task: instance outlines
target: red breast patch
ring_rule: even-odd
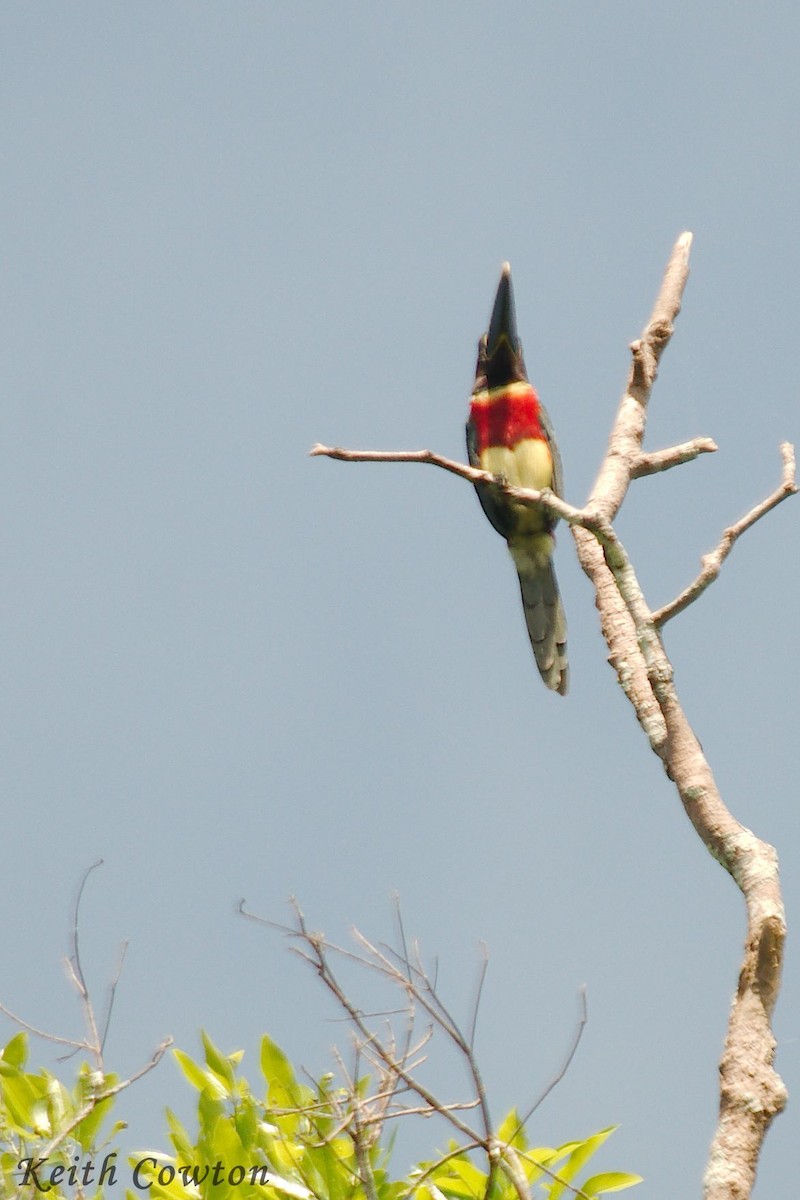
[[[514,383],[505,388],[486,391],[473,396],[471,407],[471,419],[474,426],[479,454],[489,447],[500,446],[511,448],[524,439],[545,439],[539,417],[539,401],[534,388],[529,384]]]

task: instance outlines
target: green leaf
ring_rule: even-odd
[[[239,1164],[243,1162],[243,1149],[241,1141],[230,1117],[217,1120],[213,1130],[212,1143],[213,1157],[224,1163],[232,1164]]]
[[[486,1173],[477,1168],[467,1157],[459,1157],[454,1159],[448,1164],[457,1175],[472,1189],[475,1194],[482,1194],[485,1189],[486,1181]]]
[[[316,1194],[325,1196],[327,1200],[345,1200],[352,1190],[353,1173],[344,1163],[340,1157],[342,1146],[339,1138],[339,1146],[334,1142],[316,1146],[307,1146],[299,1173],[302,1179]]]
[[[435,1184],[438,1190],[446,1196],[453,1196],[461,1198],[464,1200],[471,1200],[479,1194],[468,1184],[462,1180],[457,1178],[447,1178],[443,1179],[437,1178]]]
[[[113,1106],[113,1097],[108,1099],[96,1103],[91,1111],[75,1129],[72,1135],[84,1151],[89,1151],[95,1148],[97,1135],[100,1127]]]
[[[222,1055],[205,1032],[201,1030],[201,1036],[204,1048],[207,1065],[216,1075],[228,1085],[228,1091],[232,1090],[235,1080],[233,1068],[229,1060]]]
[[[130,1167],[137,1168],[138,1192],[134,1193],[128,1192],[128,1196],[146,1196],[150,1200],[197,1200],[197,1191],[186,1187],[177,1171],[178,1165],[173,1157],[153,1151],[148,1151],[136,1156],[129,1156]],[[165,1167],[172,1167],[176,1172],[172,1180],[163,1184],[156,1183],[160,1170]],[[155,1168],[149,1161],[146,1165],[141,1165],[145,1159],[157,1159]]]
[[[1,1054],[2,1064],[6,1064],[11,1067],[19,1069],[23,1067],[27,1061],[28,1047],[27,1033],[21,1032],[12,1037],[3,1049]]]
[[[525,1150],[527,1146],[527,1141],[523,1127],[516,1109],[512,1109],[502,1122],[497,1132],[497,1138],[501,1143],[509,1144],[517,1150]]]
[[[184,1162],[190,1162],[194,1154],[194,1150],[188,1133],[175,1114],[167,1107],[165,1114],[169,1129],[169,1136],[178,1157]]]
[[[553,1163],[558,1161],[559,1153],[554,1147],[535,1147],[518,1153],[522,1167],[528,1182],[532,1183],[540,1178],[544,1173],[543,1167],[552,1168]]]
[[[623,1190],[642,1182],[643,1178],[638,1175],[621,1172],[605,1172],[593,1176],[581,1184],[581,1189],[588,1197],[593,1197],[610,1192]]]
[[[265,1194],[270,1195],[277,1193],[282,1196],[286,1195],[297,1200],[309,1200],[312,1194],[306,1186],[295,1182],[270,1171],[269,1177],[270,1185]],[[258,1193],[262,1195],[260,1187]]]
[[[2,1093],[3,1105],[12,1124],[18,1132],[27,1132],[37,1124],[41,1117],[35,1118],[36,1105],[42,1105],[45,1089],[44,1081],[20,1071],[2,1076]]]
[[[200,1066],[188,1055],[178,1049],[174,1049],[173,1054],[181,1069],[191,1084],[200,1092],[211,1091],[216,1097],[221,1098],[227,1094],[225,1087],[214,1072],[205,1070]]]
[[[217,1096],[213,1095],[210,1089],[206,1088],[200,1094],[198,1101],[198,1114],[200,1122],[199,1144],[210,1147],[213,1141],[214,1133],[218,1121],[223,1118],[225,1110],[224,1104]]]
[[[549,1200],[558,1200],[564,1193],[566,1184],[571,1183],[585,1164],[604,1143],[617,1127],[611,1126],[586,1139],[582,1142],[569,1144],[570,1153],[566,1163],[558,1167],[557,1172],[559,1179],[553,1182],[549,1190]],[[560,1147],[558,1152],[559,1158],[566,1147]]]
[[[261,1041],[260,1063],[262,1073],[268,1085],[278,1084],[290,1094],[296,1089],[296,1080],[291,1064],[282,1050],[265,1034]]]
[[[430,1180],[442,1193],[470,1200],[470,1198],[481,1197],[485,1194],[486,1184],[486,1174],[475,1166],[465,1155],[450,1160],[433,1173]]]
[[[187,1079],[198,1091],[202,1091],[207,1085],[207,1079],[205,1071],[186,1054],[177,1048],[173,1050],[173,1055]]]
[[[72,1099],[67,1090],[58,1080],[47,1073],[43,1073],[46,1077],[47,1112],[51,1128],[57,1132],[65,1120],[72,1111]]]
[[[236,1130],[243,1146],[246,1151],[251,1151],[256,1142],[258,1129],[258,1115],[252,1099],[249,1094],[242,1098],[236,1109],[234,1116]]]

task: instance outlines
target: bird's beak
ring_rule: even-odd
[[[488,333],[486,350],[488,357],[492,358],[505,340],[513,355],[517,352],[519,344],[510,265],[507,261],[503,266],[497,290]]]
[[[484,348],[484,368],[489,388],[503,386],[514,381],[527,379],[517,327],[510,265],[507,261],[503,266]]]

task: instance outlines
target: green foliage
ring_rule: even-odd
[[[532,1197],[554,1200],[577,1194],[589,1199],[639,1183],[640,1177],[619,1172],[596,1174],[577,1183],[588,1161],[613,1132],[613,1127],[559,1147],[530,1147],[517,1114],[512,1111],[495,1133],[501,1160],[492,1175],[476,1162],[476,1154],[453,1142],[438,1159],[420,1164],[407,1179],[392,1181],[388,1173],[388,1154],[378,1099],[369,1093],[369,1080],[362,1077],[354,1088],[333,1088],[331,1076],[324,1076],[313,1087],[299,1082],[285,1054],[268,1036],[262,1039],[260,1061],[265,1090],[260,1100],[236,1070],[241,1054],[224,1057],[204,1034],[205,1063],[199,1063],[177,1050],[175,1056],[187,1080],[198,1093],[198,1134],[194,1140],[169,1112],[169,1134],[174,1153],[151,1159],[141,1177],[153,1182],[152,1196],[165,1200],[196,1200],[196,1196],[245,1200],[401,1200],[520,1200],[513,1174]],[[231,1166],[243,1168],[243,1179],[229,1180]],[[212,1182],[215,1164],[219,1164],[218,1183]],[[165,1183],[158,1186],[159,1170]]]
[[[27,1072],[28,1042],[26,1033],[17,1033],[0,1052],[0,1175],[2,1196],[25,1198],[41,1194],[34,1183],[38,1175],[35,1171],[23,1187],[20,1162],[36,1163],[44,1155],[47,1159],[47,1173],[58,1171],[69,1186],[69,1192],[54,1188],[49,1194],[54,1198],[64,1195],[76,1196],[75,1188],[69,1177],[70,1168],[75,1172],[75,1158],[94,1156],[101,1147],[99,1141],[100,1129],[112,1109],[113,1097],[103,1098],[106,1091],[113,1089],[118,1081],[116,1076],[99,1076],[85,1064],[79,1069],[75,1085],[71,1090],[46,1070]],[[122,1127],[121,1123],[109,1130],[109,1139],[115,1136]],[[94,1191],[94,1195],[103,1196],[103,1189]]]
[[[612,1126],[582,1141],[570,1142],[558,1147],[530,1147],[516,1112],[511,1111],[498,1129],[496,1139],[501,1151],[500,1166],[490,1181],[488,1172],[475,1165],[473,1158],[452,1142],[449,1148],[451,1156],[430,1164],[421,1164],[410,1176],[416,1200],[441,1200],[441,1196],[460,1200],[519,1200],[518,1183],[522,1183],[530,1196],[557,1200],[566,1195],[593,1198],[609,1192],[622,1190],[641,1182],[641,1176],[619,1172],[597,1174],[578,1182],[579,1175],[586,1163],[614,1131]]]
[[[256,1093],[238,1071],[242,1052],[224,1056],[204,1033],[202,1062],[174,1050],[176,1061],[197,1097],[197,1126],[191,1134],[169,1109],[165,1121],[170,1152],[143,1151],[129,1157],[134,1189],[126,1192],[130,1200],[347,1200],[517,1200],[527,1191],[533,1200],[559,1200],[566,1196],[595,1197],[639,1183],[639,1176],[610,1172],[584,1177],[586,1164],[613,1131],[613,1127],[558,1147],[530,1147],[516,1113],[510,1113],[495,1132],[497,1159],[490,1172],[486,1153],[452,1142],[438,1158],[419,1164],[406,1179],[390,1179],[385,1094],[370,1090],[369,1079],[362,1076],[353,1087],[336,1087],[328,1074],[312,1085],[299,1082],[287,1057],[267,1036],[262,1039],[260,1061],[263,1080]],[[47,1158],[36,1174],[40,1184],[54,1183],[48,1194],[53,1200],[111,1196],[115,1189],[98,1182],[102,1164],[119,1151],[104,1149],[97,1142],[114,1100],[104,1094],[116,1084],[110,1076],[99,1078],[84,1065],[72,1090],[45,1071],[27,1073],[27,1039],[20,1033],[3,1049],[0,1059],[0,1156],[3,1195],[25,1200],[42,1194],[31,1179],[21,1188],[20,1160]],[[68,1178],[67,1170],[79,1171],[87,1161],[94,1164],[88,1178]],[[119,1124],[110,1130],[111,1139],[119,1133]]]

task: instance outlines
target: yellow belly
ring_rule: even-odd
[[[539,490],[552,487],[552,460],[549,448],[546,443],[540,439],[523,439],[512,448],[500,446],[486,448],[480,455],[482,468],[504,478],[512,486]]]
[[[526,439],[517,443],[513,448],[503,447],[490,447],[483,451],[480,458],[482,468],[504,478],[510,486],[539,490],[552,487],[552,458],[547,444],[540,439]],[[533,506],[512,503],[515,515],[515,531],[517,535],[537,534],[547,528],[548,518],[539,506]],[[552,553],[552,540],[548,539],[548,553]]]

